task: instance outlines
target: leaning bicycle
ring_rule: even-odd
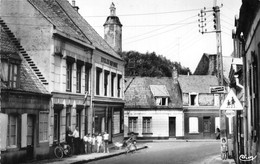
[[[57,159],[58,157],[59,159],[63,158],[64,154],[66,156],[71,156],[72,154],[72,150],[71,146],[65,143],[60,143],[55,147],[54,152],[54,153]]]

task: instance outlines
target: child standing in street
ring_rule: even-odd
[[[92,153],[96,152],[96,138],[95,134],[92,134]]]
[[[104,153],[107,152],[105,153],[109,153],[108,143],[109,139],[109,134],[105,132],[104,133],[103,137],[104,141]]]
[[[88,138],[86,134],[83,138],[84,143],[85,147],[85,153],[88,153]]]
[[[92,138],[90,134],[88,134],[87,139],[87,144],[88,150],[87,148],[88,151],[86,152],[91,153],[92,147]]]
[[[96,138],[97,144],[97,153],[100,153],[100,150],[102,146],[102,137],[100,133]]]

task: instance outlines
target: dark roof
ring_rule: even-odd
[[[172,78],[168,77],[138,77],[132,78],[134,77],[129,77],[127,78],[126,79],[126,84],[127,89],[125,93],[125,108],[168,108],[166,109],[173,108],[182,108],[182,98],[180,90],[178,83],[174,83]],[[150,85],[165,85],[167,90],[169,94],[169,104],[167,107],[163,106],[156,106],[155,98],[154,97],[150,88]]]
[[[218,86],[218,80],[216,76],[208,75],[179,75],[178,81],[179,81],[180,86],[183,93],[189,93],[193,92],[198,93],[210,93],[209,90],[210,87],[213,86]]]
[[[46,17],[50,20],[53,25],[56,26],[57,29],[69,35],[86,43],[91,44],[91,43],[84,34],[75,24],[64,10],[59,4],[56,0],[49,0],[45,1],[41,0],[27,0]],[[62,3],[68,3],[68,1],[66,0],[62,0]]]
[[[107,25],[112,25],[110,24],[114,25],[117,25],[122,26],[122,25],[118,17],[116,16],[108,16],[105,23],[104,22],[104,26]]]
[[[196,75],[217,75],[217,58],[216,54],[208,54],[204,53],[193,74]],[[223,71],[224,81],[227,83],[229,83],[229,73],[232,62],[233,57],[231,56],[223,56]]]
[[[36,9],[40,10],[41,13],[49,19],[54,26],[55,26],[61,31],[67,34],[68,35],[87,43],[92,45],[98,49],[118,59],[122,60],[122,59],[109,45],[89,24],[72,6],[67,0],[49,0],[45,1],[41,0],[28,0]]]
[[[14,59],[22,61],[21,62],[20,75],[20,86],[21,87],[14,89],[20,91],[29,92],[44,94],[48,94],[48,92],[40,81],[30,68],[28,64],[24,59],[23,61],[16,47],[8,36],[4,30],[3,31],[2,29],[0,42],[1,48],[0,55],[1,53],[1,58],[5,56],[10,56],[8,57]],[[9,89],[5,84],[1,82],[1,89]],[[11,89],[11,90],[15,90],[13,89]]]

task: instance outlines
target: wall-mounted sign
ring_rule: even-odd
[[[243,110],[243,106],[242,105],[233,91],[234,90],[230,90],[230,91],[222,104],[220,108],[220,110]]]
[[[226,91],[225,86],[212,86],[214,87],[210,87],[210,93],[226,93]]]

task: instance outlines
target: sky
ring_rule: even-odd
[[[119,18],[123,26],[122,29],[122,51],[128,51],[133,50],[141,53],[154,52],[158,55],[161,55],[174,62],[180,62],[182,66],[188,67],[193,73],[203,55],[203,53],[216,54],[216,33],[212,33],[200,34],[199,29],[198,22],[200,10],[206,8],[206,22],[206,27],[207,31],[213,31],[213,12],[210,12],[215,2],[216,1],[217,5],[222,7],[220,8],[222,51],[223,56],[230,56],[233,50],[232,29],[235,29],[234,24],[235,15],[239,15],[239,10],[242,0],[161,0],[76,0],[76,4],[79,8],[79,12],[94,29],[98,32],[100,36],[104,38],[104,29],[103,25],[110,14],[110,10],[109,8],[112,2],[115,4],[116,10],[116,14]]]

